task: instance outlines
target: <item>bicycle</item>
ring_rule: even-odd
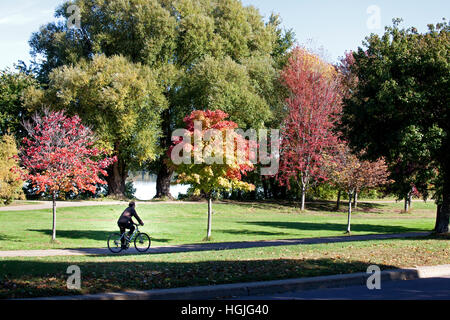
[[[124,250],[129,249],[130,243],[134,241],[134,245],[137,251],[142,253],[147,251],[150,247],[151,243],[151,239],[146,233],[142,233],[139,231],[138,224],[133,223],[136,227],[132,235],[128,236],[126,231],[122,234],[118,233],[114,233],[110,235],[107,242],[109,250],[114,253],[118,253]],[[125,236],[125,244],[126,248],[122,249],[122,240]]]

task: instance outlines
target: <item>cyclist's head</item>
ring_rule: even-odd
[[[136,202],[133,201],[129,202],[129,207],[135,207],[135,203]]]

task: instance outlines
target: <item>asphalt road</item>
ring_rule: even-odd
[[[357,286],[342,288],[338,288],[318,290],[292,292],[259,296],[253,296],[238,298],[238,300],[450,300],[450,275],[438,278],[430,278],[402,281],[390,281],[385,283],[381,283],[381,290],[370,290],[365,286]]]

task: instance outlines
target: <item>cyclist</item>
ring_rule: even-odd
[[[135,203],[136,202],[132,201],[129,203],[129,207],[124,210],[120,217],[118,221],[118,225],[120,229],[120,233],[123,234],[125,233],[126,229],[129,229],[129,235],[130,237],[133,233],[135,229],[133,222],[132,217],[135,217],[138,221],[141,226],[145,225],[138,215],[135,209]],[[126,249],[125,238],[126,237],[122,237],[121,242],[122,249]]]

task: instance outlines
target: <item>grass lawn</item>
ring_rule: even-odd
[[[300,212],[296,206],[267,203],[214,203],[213,226],[212,234],[214,242],[264,240],[331,236],[342,235],[346,228],[347,217],[344,203],[340,212],[333,212],[334,202],[316,202],[307,204],[308,211]],[[116,222],[124,207],[120,206],[93,206],[91,207],[73,207],[57,209],[57,243],[50,243],[52,220],[51,210],[17,211],[8,211],[0,212],[0,250],[96,247],[106,247],[106,239],[111,232],[118,230]],[[150,234],[152,238],[152,246],[176,244],[201,243],[206,234],[207,203],[175,204],[153,203],[138,205],[137,211],[146,224],[140,230]],[[354,214],[352,220],[352,234],[397,233],[430,230],[434,227],[436,207],[434,203],[415,202],[413,213],[401,214],[402,203],[360,203],[359,208]]]
[[[450,263],[450,249],[447,238],[426,237],[428,238],[386,240],[288,246],[200,252],[192,252],[165,254],[114,256],[84,256],[29,258],[0,258],[0,298],[9,298],[47,296],[120,291],[135,289],[144,290],[175,287],[283,279],[358,272],[365,272],[369,265],[377,264],[382,270],[420,265],[434,265]],[[66,271],[69,265],[78,265],[81,269],[81,291],[71,291],[66,288],[67,275]]]

